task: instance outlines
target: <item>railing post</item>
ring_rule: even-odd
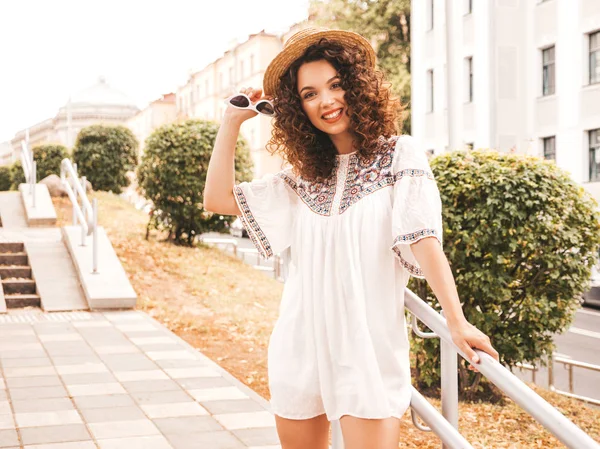
[[[458,384],[457,363],[458,359],[457,354],[452,345],[440,338],[441,362],[441,392],[442,414],[446,419],[454,428],[458,429]],[[447,445],[443,445],[443,449],[448,449]]]
[[[554,365],[553,367],[554,361],[552,355],[549,356],[548,369],[548,389],[552,391],[554,390]]]
[[[32,178],[31,184],[32,192],[32,207],[35,208],[36,206],[36,194],[35,190],[36,188],[36,175],[37,165],[36,161],[33,161],[31,178]]]
[[[76,211],[76,207],[78,200],[78,191],[75,186],[75,184],[77,176],[77,164],[73,162],[72,166],[76,176],[74,178],[70,177],[71,178],[68,178],[73,180],[73,190],[75,202],[74,200],[73,205],[73,226],[77,226],[78,222]]]
[[[332,449],[344,449],[343,437],[339,420],[331,421]]]
[[[96,197],[93,200],[93,272],[94,274],[98,273],[98,239],[97,235],[98,219],[98,201]]]

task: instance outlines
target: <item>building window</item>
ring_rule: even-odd
[[[250,56],[250,74],[251,76],[254,72],[254,56],[252,53]]]
[[[590,181],[600,181],[600,129],[597,129],[589,131],[589,163]]]
[[[433,112],[434,108],[434,85],[433,70],[428,70],[426,78],[427,86],[426,112]]]
[[[473,142],[469,142],[465,144],[465,147],[467,151],[472,151],[474,148],[474,144]]]
[[[473,0],[463,0],[464,6],[464,15],[467,15],[472,13]]]
[[[550,136],[552,137],[543,138],[543,149],[544,159],[557,161],[556,160],[556,153],[555,140],[555,136]]]
[[[464,73],[465,79],[465,102],[469,103],[473,101],[473,58],[468,56],[465,60],[465,69]]]
[[[434,0],[426,0],[426,31],[432,30],[434,26]]]
[[[543,96],[552,95],[555,93],[555,47],[553,46],[542,51],[543,73]]]
[[[590,34],[589,41],[589,83],[591,84],[600,82],[600,31]]]

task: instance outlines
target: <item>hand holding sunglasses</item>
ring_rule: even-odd
[[[252,102],[250,98],[244,93],[237,93],[229,97],[224,100],[225,103],[239,109],[248,109],[253,110],[257,112],[271,117],[275,115],[274,107],[272,101],[267,99],[261,99],[254,104]]]

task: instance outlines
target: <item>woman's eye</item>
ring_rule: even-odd
[[[339,83],[335,83],[331,86],[336,86],[336,85],[341,87],[341,84]]]
[[[306,99],[310,97],[308,96],[310,96],[312,92],[307,94],[303,97]]]

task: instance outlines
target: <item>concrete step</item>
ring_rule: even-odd
[[[22,252],[17,253],[0,253],[0,265],[9,266],[24,266],[28,265],[28,259],[26,253]]]
[[[7,308],[39,307],[41,306],[40,296],[35,294],[8,294],[10,295],[5,295],[5,299]]]
[[[0,245],[0,253],[23,253],[25,252],[24,243],[20,242],[1,242]]]
[[[36,286],[35,282],[31,279],[18,279],[14,278],[12,279],[2,279],[1,283],[4,291],[5,295],[18,294],[36,294]]]
[[[27,278],[31,279],[32,275],[31,267],[27,266],[0,266],[0,279],[13,278]]]

